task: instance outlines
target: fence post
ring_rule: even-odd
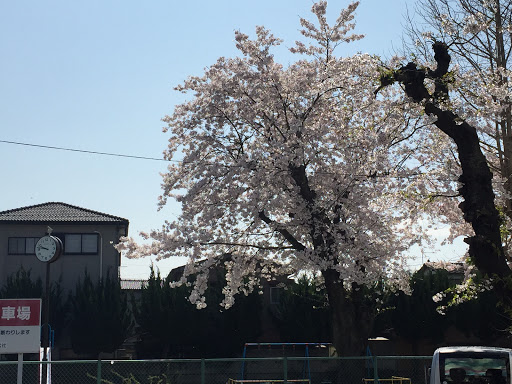
[[[205,360],[203,357],[201,360],[201,384],[205,384],[206,383],[205,378]]]
[[[288,369],[287,358],[286,355],[283,360],[283,378],[284,384],[288,383],[287,382],[287,373]]]
[[[101,361],[102,360],[98,359],[97,364],[97,384],[101,384]]]
[[[378,370],[378,366],[377,361],[378,360],[377,356],[373,356],[373,366],[374,370],[373,374],[374,378],[374,384],[379,384]]]

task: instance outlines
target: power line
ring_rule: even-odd
[[[19,145],[24,146],[41,148],[74,152],[85,153],[89,154],[110,156],[117,157],[132,158],[137,159],[157,161],[163,161],[168,162],[168,160],[162,158],[158,158],[142,156],[131,155],[114,153],[102,152],[97,151],[83,150],[78,149],[61,147],[44,145],[28,143],[19,142],[3,140],[0,140],[0,143]]]
[[[110,156],[117,157],[138,159],[143,160],[159,161],[168,162],[173,162],[185,164],[190,164],[189,162],[185,162],[180,160],[167,160],[163,158],[159,158],[143,156],[131,155],[114,153],[104,152],[62,147],[28,143],[4,140],[0,140],[0,143],[32,147],[65,151],[98,155]],[[422,175],[421,174],[399,176],[385,175],[376,175],[379,177],[393,178],[394,177],[406,177],[417,176]],[[441,181],[456,181],[456,179],[451,180],[449,179],[435,179]],[[353,175],[359,177],[368,177],[368,175]],[[242,165],[230,165],[237,167],[245,167]],[[209,163],[212,165],[215,163]]]

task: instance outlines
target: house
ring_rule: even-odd
[[[417,273],[424,276],[427,274],[435,274],[439,271],[446,271],[448,275],[448,279],[452,285],[461,284],[464,279],[469,266],[462,262],[444,262],[442,261],[434,262],[427,261],[423,265],[418,271]]]
[[[50,264],[50,281],[56,281],[61,278],[61,286],[64,291],[70,291],[74,289],[78,280],[83,278],[85,270],[93,280],[109,275],[118,278],[121,259],[120,253],[112,246],[119,242],[120,237],[128,234],[129,221],[123,218],[60,202],[49,202],[42,204],[28,206],[0,212],[0,288],[5,284],[7,277],[15,273],[22,267],[26,270],[30,270],[33,279],[41,278],[44,284],[46,276],[46,263],[39,261],[35,254],[35,246],[39,238],[47,234],[49,226],[52,230],[51,234],[61,239],[63,246],[62,254],[58,259]]]

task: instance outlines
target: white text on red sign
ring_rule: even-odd
[[[17,307],[7,306],[5,307],[1,307],[1,314],[0,319],[9,320],[15,319],[24,320],[30,320],[31,310],[30,311],[30,306],[19,306]]]

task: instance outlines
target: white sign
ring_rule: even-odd
[[[21,353],[38,353],[40,349],[41,325],[41,299],[0,299],[0,354]]]

